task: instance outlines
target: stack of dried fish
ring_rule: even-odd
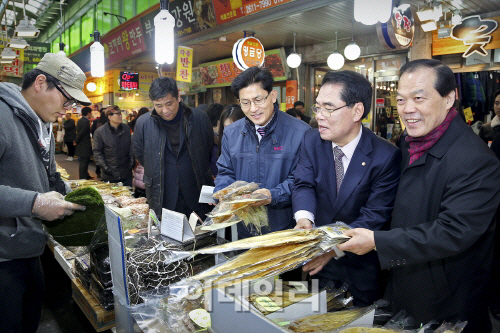
[[[205,271],[188,279],[188,281],[200,281],[203,285],[203,290],[208,292],[213,286],[222,287],[232,285],[236,282],[242,282],[265,278],[275,275],[294,268],[320,254],[332,250],[334,245],[345,241],[349,238],[343,235],[341,230],[345,229],[345,224],[306,230],[286,230],[241,240],[195,251],[195,254],[212,254],[238,250],[249,250],[232,260]]]

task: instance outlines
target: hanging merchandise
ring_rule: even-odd
[[[237,67],[241,70],[245,70],[252,66],[262,67],[264,63],[265,54],[263,45],[257,38],[253,37],[245,37],[240,39],[234,44],[232,53],[234,62]]]

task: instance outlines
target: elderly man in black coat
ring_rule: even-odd
[[[89,115],[92,111],[90,107],[84,107],[81,112],[82,116],[77,123],[77,135],[75,140],[76,144],[76,149],[75,153],[79,158],[79,179],[86,179],[91,178],[88,173],[88,167],[91,155],[92,155],[92,147],[90,133],[90,124]]]
[[[491,332],[491,326],[487,307],[488,293],[488,284],[491,271],[495,222],[494,216],[500,200],[500,164],[495,156],[481,140],[464,122],[453,107],[455,100],[455,82],[452,70],[438,60],[423,59],[410,62],[401,68],[397,101],[399,114],[406,127],[407,134],[401,148],[403,153],[400,183],[396,199],[390,231],[373,231],[359,228],[345,232],[353,238],[337,248],[361,255],[376,248],[382,269],[391,269],[387,292],[395,312],[404,309],[416,318],[417,323],[425,323],[433,319],[440,321],[469,321],[463,332]]]

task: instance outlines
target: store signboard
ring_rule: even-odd
[[[238,18],[256,13],[266,9],[284,4],[294,0],[258,0],[254,1],[250,0],[213,0],[213,4],[215,11],[217,22],[218,25],[223,24],[231,21]]]
[[[200,69],[202,80],[202,85],[208,88],[225,86],[229,86],[232,82],[234,78],[243,72],[234,64],[232,57],[230,58],[208,63],[200,64]],[[272,74],[275,81],[281,81],[286,80],[286,77],[283,59],[283,54],[282,49],[274,49],[276,50],[265,51],[265,56],[264,67],[271,71]]]
[[[500,48],[500,29],[497,28],[500,20],[500,16],[484,19],[478,15],[474,15],[462,19],[460,24],[452,26],[451,38],[439,38],[437,30],[432,32],[432,56],[444,55],[461,53],[465,59],[473,54],[487,56],[486,50],[491,50]]]
[[[377,35],[382,45],[389,49],[399,49],[408,48],[411,44],[413,40],[415,27],[414,22],[414,16],[411,8],[409,4],[403,4],[393,8],[391,19],[386,23],[377,23]]]
[[[24,65],[24,50],[20,49],[14,49],[17,55],[17,58],[13,60],[12,64],[2,64],[0,72],[0,76],[21,77],[22,77],[24,73],[23,69]],[[4,45],[5,47],[4,41],[3,39],[0,39],[0,52],[3,51]]]
[[[482,56],[487,56],[488,52],[484,48],[492,39],[491,33],[497,29],[498,25],[497,21],[490,19],[482,19],[479,15],[475,15],[464,18],[460,24],[453,26],[451,33],[451,37],[456,40],[463,42],[463,44],[470,47],[463,53],[462,57],[466,58],[475,53],[477,53]]]
[[[261,67],[264,62],[264,48],[262,44],[259,40],[254,37],[246,37],[241,39],[240,39],[234,44],[232,53],[234,62],[239,69],[244,70],[250,67],[255,66]]]
[[[298,100],[298,89],[297,80],[287,80],[286,83],[286,109],[289,109],[294,107],[294,103]]]
[[[45,54],[46,53],[50,52],[50,43],[43,43],[31,41],[29,41],[30,46],[24,50],[24,64],[38,64]]]
[[[376,98],[376,108],[383,108],[385,105],[385,99],[383,98]]]
[[[138,90],[139,88],[139,73],[127,72],[120,72],[120,90]]]
[[[139,20],[135,20],[118,31],[104,38],[101,43],[103,44],[105,51],[105,60],[107,64],[114,63],[126,58],[140,53],[146,50],[143,31]]]
[[[192,72],[193,52],[192,48],[182,46],[178,46],[177,60],[176,73],[176,81],[186,82],[190,83],[192,80]]]

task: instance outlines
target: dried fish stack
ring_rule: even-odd
[[[375,308],[371,306],[369,307],[351,310],[340,311],[329,313],[309,316],[296,320],[289,325],[287,329],[293,332],[307,333],[308,332],[330,332],[335,329],[343,326],[361,317]]]

